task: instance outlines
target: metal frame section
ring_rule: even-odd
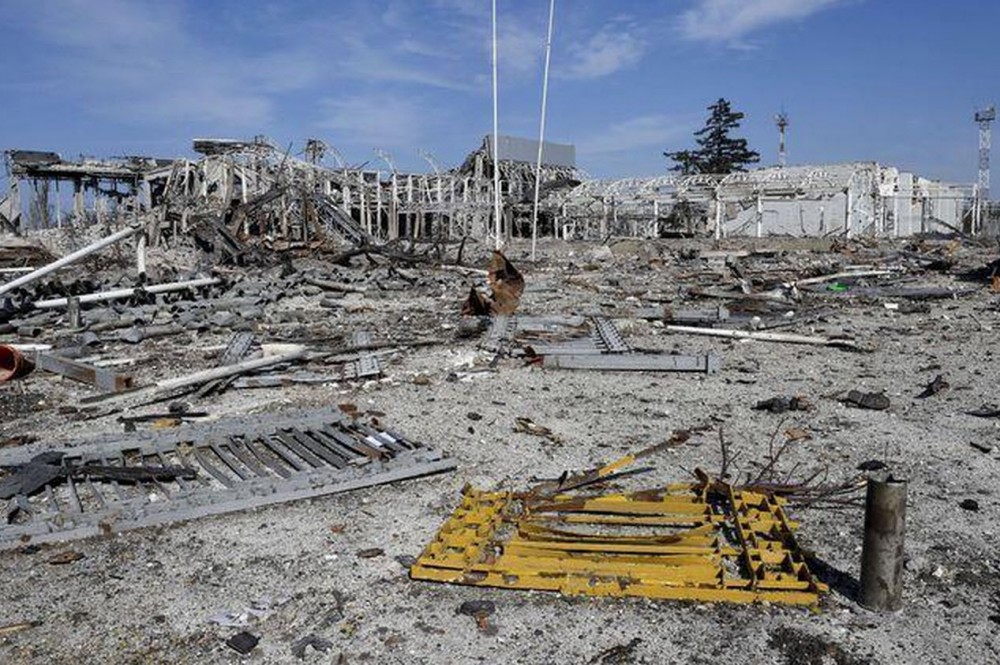
[[[721,363],[719,356],[713,353],[693,356],[636,352],[624,339],[612,320],[599,316],[588,319],[581,317],[538,317],[512,316],[495,316],[481,347],[492,353],[540,357],[542,367],[553,369],[581,369],[615,371],[662,371],[714,373],[719,371]],[[589,334],[580,335],[580,329],[588,321],[590,325]],[[546,337],[555,335],[559,341],[546,341]]]
[[[504,492],[484,492],[466,486],[460,504],[410,569],[411,579],[479,586],[554,591],[569,595],[606,596],[745,603],[758,602],[815,606],[828,587],[813,576],[794,537],[795,524],[787,518],[780,499],[717,484],[671,485],[663,489],[633,493],[583,496],[560,495],[550,498]]]
[[[127,484],[69,477],[66,483],[47,485],[41,492],[30,497],[19,495],[9,500],[4,523],[0,525],[0,550],[14,548],[28,541],[35,543],[64,541],[243,510],[256,507],[331,494],[455,469],[457,463],[439,451],[388,429],[378,429],[327,411],[301,411],[272,416],[260,416],[217,423],[183,426],[174,431],[111,436],[67,449],[62,464],[68,467],[92,465],[127,467],[144,466],[184,466],[197,472],[194,479]],[[11,466],[30,462],[30,453],[19,449],[0,453],[0,466]]]

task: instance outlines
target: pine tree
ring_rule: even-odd
[[[694,133],[699,149],[663,153],[676,164],[670,169],[684,174],[705,173],[722,174],[745,170],[746,165],[759,162],[759,153],[748,148],[746,139],[730,137],[730,131],[737,129],[745,115],[741,112],[734,112],[728,100],[721,98],[708,108],[710,114],[704,127]]]

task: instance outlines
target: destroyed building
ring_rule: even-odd
[[[578,169],[573,146],[545,143],[539,190],[535,192],[537,141],[489,137],[456,168],[412,173],[367,164],[355,166],[315,138],[300,156],[257,138],[194,140],[195,159],[64,159],[54,152],[8,151],[8,190],[0,203],[0,560],[0,661],[59,662],[83,655],[108,662],[232,662],[233,652],[264,662],[436,662],[459,653],[476,662],[623,662],[704,661],[706,644],[731,662],[916,662],[939,647],[942,611],[969,630],[946,649],[986,662],[996,621],[982,611],[995,596],[991,499],[995,374],[986,362],[1000,317],[1000,265],[969,188],[937,183],[873,163],[758,169],[744,173],[598,181]],[[866,526],[865,490],[885,489],[893,501],[868,500],[880,530]],[[528,249],[538,193],[539,257]],[[494,174],[499,175],[502,214],[494,219]]]
[[[203,156],[197,160],[140,158],[68,161],[51,152],[17,150],[7,151],[8,193],[0,202],[0,225],[9,232],[56,227],[79,220],[102,222],[142,217],[152,219],[150,242],[157,244],[193,229],[207,241],[219,234],[219,245],[233,245],[235,235],[271,243],[323,241],[329,235],[350,243],[399,239],[442,240],[467,237],[484,240],[494,236],[492,136],[456,168],[446,170],[431,158],[431,173],[398,172],[387,154],[387,170],[349,166],[338,152],[330,152],[322,141],[309,139],[304,159],[277,148],[262,136],[253,140],[195,139],[192,147]],[[976,233],[987,225],[972,187],[938,182],[874,162],[762,168],[745,172],[605,180],[588,179],[576,166],[574,146],[546,142],[542,150],[538,218],[540,235],[575,239],[683,235],[702,236],[907,237],[921,233],[958,231]],[[537,141],[501,135],[499,158],[503,217],[499,227],[503,238],[531,237]]]

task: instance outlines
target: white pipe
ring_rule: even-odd
[[[550,61],[550,57],[554,18],[554,10],[555,0],[550,0],[547,38],[545,48],[545,58],[542,93],[538,150],[537,155],[532,222],[532,237],[531,260],[536,261],[537,226],[540,191],[541,166],[542,162],[547,103],[547,95]]]
[[[152,399],[176,389],[202,384],[215,380],[237,375],[271,366],[300,359],[306,355],[306,348],[301,346],[283,355],[269,356],[243,361],[236,364],[214,368],[170,379],[162,380],[152,385],[143,387],[129,392],[115,393],[110,395],[97,397],[104,406],[122,402],[135,403],[145,399]]]
[[[492,85],[493,107],[493,174],[494,196],[495,232],[495,247],[498,251],[502,248],[501,227],[500,178],[499,169],[498,120],[498,102],[497,25],[496,0],[492,0]]]
[[[189,288],[194,288],[219,284],[222,280],[218,278],[201,278],[187,281],[158,284],[145,287],[125,288],[76,296],[81,304],[108,301],[132,296],[138,290],[152,294],[157,294],[183,290]],[[33,304],[36,309],[50,309],[68,306],[68,298],[57,298],[37,301]]]
[[[137,267],[137,275],[142,279],[146,274],[146,248],[147,242],[145,233],[139,235],[136,245]]]
[[[903,270],[886,270],[867,270],[847,271],[824,275],[816,277],[798,280],[788,283],[798,286],[817,284],[844,278],[873,277],[878,276],[886,276],[896,274]]]
[[[0,296],[19,287],[32,282],[61,268],[71,264],[121,240],[129,237],[142,230],[143,226],[133,226],[119,231],[85,247],[61,258],[28,274],[0,286]]]
[[[306,351],[305,347],[298,347],[291,351],[280,355],[268,356],[244,361],[231,365],[214,368],[175,378],[160,381],[155,384],[156,393],[192,385],[196,385],[210,381],[240,374],[270,366],[300,359],[305,355]]]
[[[832,339],[823,337],[753,331],[692,327],[688,326],[666,325],[665,329],[672,332],[700,335],[777,342],[781,342],[827,346],[839,346],[847,348],[860,348],[853,341],[840,339]]]

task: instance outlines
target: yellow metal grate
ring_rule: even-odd
[[[780,498],[739,490],[720,483],[670,485],[663,489],[624,494],[539,496],[531,493],[485,492],[466,487],[460,504],[410,570],[412,579],[516,589],[535,589],[596,596],[638,596],[654,598],[747,603],[756,601],[813,606],[827,587],[812,576],[793,537],[794,524],[785,515]]]

